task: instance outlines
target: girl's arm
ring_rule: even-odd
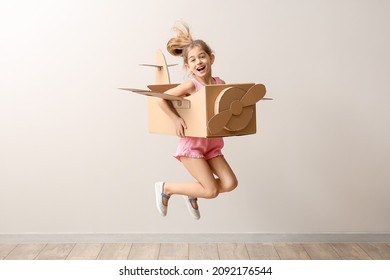
[[[184,131],[187,127],[184,121],[173,107],[171,103],[169,101],[162,99],[161,98],[158,102],[161,108],[172,120],[175,123],[176,131],[177,136],[182,137],[186,136],[185,135]],[[186,96],[194,92],[195,88],[194,84],[190,79],[174,88],[170,89],[164,93],[169,94],[176,96]]]

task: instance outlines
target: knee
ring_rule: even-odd
[[[224,187],[225,192],[229,192],[232,191],[237,188],[238,184],[238,182],[237,178],[233,177],[235,178],[232,178],[224,184],[226,185]]]
[[[231,188],[230,189],[231,191],[237,188],[238,184],[238,182],[237,178],[234,178],[234,181],[233,179],[230,186]]]
[[[213,189],[211,190],[207,190],[205,194],[205,198],[207,199],[211,199],[215,198],[219,195],[219,191],[217,189]]]

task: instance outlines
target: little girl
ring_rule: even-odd
[[[209,138],[187,137],[185,135],[186,123],[169,103],[161,98],[160,105],[164,112],[171,118],[175,125],[176,129],[176,133],[180,140],[175,157],[182,162],[185,167],[196,181],[176,183],[168,182],[159,182],[155,183],[156,200],[158,211],[164,217],[167,213],[168,201],[171,195],[178,194],[183,196],[186,202],[191,216],[196,219],[200,219],[200,214],[197,202],[197,198],[205,198],[209,199],[217,197],[221,193],[231,191],[237,187],[238,182],[234,173],[225,159],[221,151],[224,145],[223,138]],[[193,40],[189,28],[185,23],[182,23],[175,27],[176,37],[170,39],[167,44],[167,49],[169,53],[175,56],[182,56],[184,60],[184,66],[191,74],[193,78],[188,80],[174,88],[165,93],[177,96],[186,96],[194,94],[206,85],[213,84],[224,84],[225,82],[217,77],[212,77],[211,67],[215,59],[215,56],[208,45],[203,40]]]

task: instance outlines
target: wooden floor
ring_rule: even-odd
[[[244,260],[372,260],[390,260],[390,243],[268,243],[160,243],[150,243],[144,244],[140,243],[126,244],[109,243],[105,244],[99,243],[94,244],[86,243],[50,243],[48,244],[0,244],[0,260],[127,260]]]

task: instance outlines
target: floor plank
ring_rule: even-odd
[[[74,247],[75,245],[76,244],[72,244],[68,243],[69,244],[47,244],[39,254],[36,259],[39,260],[65,260]]]
[[[70,253],[67,258],[67,260],[96,260],[101,250],[102,250],[103,244],[96,244],[90,243],[92,244],[85,244],[79,243],[74,246],[74,247]]]
[[[0,244],[0,260],[2,260],[7,257],[10,252],[18,245],[16,244]]]
[[[249,260],[250,258],[247,250],[245,244],[241,243],[219,243],[218,246],[218,251],[220,260]]]
[[[246,246],[249,256],[251,260],[279,260],[280,258],[276,250],[275,249],[273,244],[261,243],[247,243]]]
[[[335,260],[339,259],[352,260],[368,259],[381,260],[390,260],[390,243],[305,243],[301,244],[295,243],[250,243],[246,244],[226,243],[196,243],[192,244],[180,243],[162,243],[106,244],[78,244],[57,243],[53,244],[0,244],[0,260],[61,260],[65,259],[72,260],[93,260],[98,259],[105,260],[109,260],[113,259],[122,260],[128,259],[133,260],[185,260],[189,259],[194,260],[245,260],[249,259],[268,260],[278,259],[287,260],[299,260],[303,259],[324,260]]]
[[[219,260],[218,248],[217,244],[205,243],[196,243],[192,244],[189,244],[189,259],[192,260]]]
[[[279,255],[281,260],[310,260],[310,257],[303,246],[301,244],[295,243],[277,243],[279,244],[275,244],[275,248]]]
[[[99,254],[97,259],[100,260],[125,260],[128,258],[131,248],[132,244],[131,244],[112,243],[114,244],[104,244],[102,249]]]
[[[160,247],[159,260],[188,260],[189,257],[188,252],[188,244],[186,243],[162,243]]]
[[[302,245],[312,260],[337,260],[341,259],[334,249],[330,244],[322,243],[307,243]]]
[[[390,247],[385,243],[360,243],[358,244],[372,259],[377,260],[390,260]]]
[[[5,258],[5,260],[34,260],[39,254],[45,246],[47,244],[18,244]]]
[[[367,260],[371,259],[363,249],[356,244],[354,243],[332,243],[332,245],[338,255],[344,260]]]
[[[130,260],[157,260],[159,255],[160,248],[160,244],[156,243],[133,243],[128,258]]]

